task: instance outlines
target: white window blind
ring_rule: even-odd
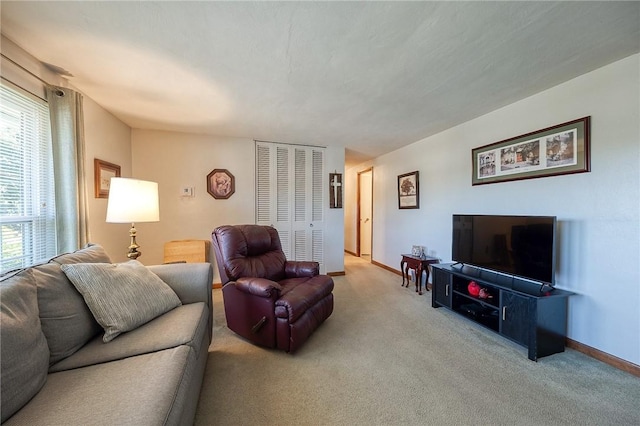
[[[56,234],[54,181],[49,113],[47,103],[29,94],[2,82],[0,88],[0,273],[38,263],[56,254]]]

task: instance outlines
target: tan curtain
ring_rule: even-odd
[[[87,196],[85,173],[83,98],[81,94],[70,89],[56,86],[47,86],[47,98],[49,106],[52,134],[55,186],[57,237],[58,253],[72,251],[85,246],[89,240]]]

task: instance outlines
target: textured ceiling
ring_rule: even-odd
[[[634,2],[139,2],[1,2],[2,33],[41,61],[72,73],[71,83],[133,128],[171,130],[283,142],[345,147],[348,165],[371,158],[404,146],[640,51],[640,3]]]

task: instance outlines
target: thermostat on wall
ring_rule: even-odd
[[[181,188],[180,195],[182,197],[193,197],[194,192],[194,188],[192,187],[186,187],[186,186]]]

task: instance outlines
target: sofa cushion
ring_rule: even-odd
[[[49,351],[45,337],[42,332],[38,315],[38,306],[36,285],[29,268],[0,282],[0,373],[1,381],[0,390],[1,422],[3,422],[27,403],[42,387],[46,381],[49,361]]]
[[[196,369],[196,355],[190,346],[180,346],[175,348],[102,364],[50,374],[46,384],[32,400],[3,426],[18,425],[38,426],[43,425],[152,425],[179,424],[185,401],[181,398]]]
[[[182,304],[174,291],[156,275],[150,271],[139,262],[133,260],[128,262],[119,264],[89,263],[67,264],[61,266],[63,271],[82,295],[89,308],[98,322],[105,330],[103,341],[107,343],[123,332],[129,331]]]
[[[123,334],[108,344],[104,344],[99,335],[71,356],[50,367],[50,372],[54,372],[78,368],[158,351],[182,345],[192,346],[197,353],[208,350],[201,347],[206,335],[208,342],[208,308],[204,303],[199,302],[180,306],[129,332]]]
[[[71,253],[67,253],[59,255],[49,260],[60,265],[64,264],[87,263],[111,263],[110,258],[101,245],[90,243],[83,248]]]
[[[37,296],[41,326],[47,341],[50,353],[50,365],[55,363],[73,354],[101,331],[102,329],[93,316],[82,296],[62,271],[60,265],[56,263],[42,264],[31,269],[37,285]]]

